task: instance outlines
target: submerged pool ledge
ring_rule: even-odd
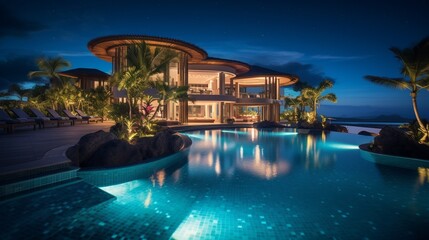
[[[389,155],[376,153],[369,151],[368,147],[370,144],[366,143],[368,144],[363,144],[359,146],[361,156],[366,160],[379,164],[409,169],[425,168],[429,168],[429,161],[420,159],[403,157],[399,156]]]
[[[149,177],[158,171],[164,169],[179,165],[187,161],[187,157],[189,153],[190,147],[188,147],[176,153],[160,158],[151,160],[151,161],[138,164],[121,167],[114,168],[92,169],[81,169],[77,172],[77,176],[83,179],[87,182],[94,185],[100,187],[119,184],[122,183],[142,178],[146,178]]]

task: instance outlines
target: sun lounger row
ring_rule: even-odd
[[[16,127],[33,126],[33,130],[35,130],[37,125],[39,128],[43,128],[49,124],[58,126],[63,125],[70,124],[71,126],[75,124],[75,122],[86,122],[86,123],[102,121],[102,118],[89,116],[83,112],[79,110],[78,113],[82,115],[78,116],[74,115],[69,111],[64,109],[64,113],[68,116],[64,118],[53,109],[47,109],[51,117],[46,116],[43,112],[36,108],[30,108],[31,112],[37,117],[30,117],[26,112],[18,108],[16,108],[11,110],[18,118],[13,118],[4,110],[0,108],[0,128],[9,133],[13,132]]]

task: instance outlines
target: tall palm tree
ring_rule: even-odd
[[[165,113],[167,104],[171,101],[176,102],[179,100],[184,100],[188,99],[188,94],[187,94],[189,87],[187,86],[171,86],[167,83],[161,80],[159,80],[151,82],[151,87],[152,87],[157,90],[158,95],[159,99],[158,101],[158,105],[153,116],[154,118],[162,106],[164,110],[163,117],[165,117]]]
[[[155,47],[151,47],[144,42],[139,44],[131,45],[127,48],[127,63],[129,67],[135,67],[142,72],[140,72],[144,81],[149,81],[151,77],[156,74],[161,73],[165,70],[168,65],[177,55],[174,51],[167,48]]]
[[[320,83],[319,86],[315,87],[307,87],[302,90],[302,96],[310,101],[310,107],[312,111],[310,122],[314,122],[316,120],[317,114],[317,108],[320,102],[325,100],[336,103],[337,99],[337,98],[335,94],[331,93],[324,95],[322,95],[325,90],[329,88],[333,87],[333,81],[326,79]]]
[[[164,72],[168,65],[177,55],[175,52],[166,48],[156,47],[151,47],[144,42],[137,44],[128,46],[127,51],[127,60],[128,68],[121,72],[116,73],[113,78],[112,85],[118,87],[119,90],[125,90],[127,95],[127,102],[129,106],[129,118],[132,119],[132,110],[138,100],[144,101],[145,92],[150,86],[151,78],[155,75]]]
[[[117,86],[118,90],[126,90],[127,101],[129,109],[129,120],[132,120],[132,110],[136,104],[136,100],[144,91],[145,85],[148,85],[143,80],[142,76],[141,71],[135,67],[128,67],[128,69],[122,72],[115,73],[111,79],[112,85]]]
[[[61,57],[51,57],[49,58],[41,58],[37,59],[37,63],[39,70],[40,71],[33,71],[28,74],[29,78],[42,77],[46,77],[50,79],[51,86],[56,87],[60,86],[64,83],[62,79],[58,73],[61,69],[66,68],[71,66],[70,62]]]
[[[285,104],[285,108],[292,108],[293,112],[293,118],[296,123],[299,121],[303,120],[304,117],[303,114],[305,111],[305,107],[308,103],[308,99],[305,98],[301,95],[298,96],[294,98],[290,97],[285,97],[284,100]]]
[[[416,119],[423,135],[419,142],[424,142],[428,140],[429,126],[425,126],[420,117],[417,102],[417,95],[420,90],[424,89],[429,90],[429,37],[422,40],[414,46],[410,48],[398,49],[400,48],[394,47],[390,48],[396,58],[400,60],[402,65],[401,73],[404,77],[400,78],[395,78],[381,77],[369,75],[365,76],[366,79],[374,83],[394,88],[403,89],[409,89],[413,108]]]

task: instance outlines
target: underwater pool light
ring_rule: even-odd
[[[271,133],[270,134],[270,135],[277,136],[293,136],[298,135],[298,132],[273,132]]]
[[[206,138],[205,137],[204,135],[197,134],[183,133],[181,134],[186,135],[191,138],[202,139],[202,140]]]
[[[360,146],[351,144],[334,143],[327,143],[325,146],[328,148],[332,149],[336,149],[351,150],[358,150]]]
[[[223,130],[220,132],[225,133],[231,133],[236,134],[245,135],[249,134],[249,132],[239,131],[227,130]]]

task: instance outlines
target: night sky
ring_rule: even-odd
[[[0,0],[0,89],[5,89],[12,82],[28,82],[26,75],[30,70],[37,70],[34,62],[37,57],[61,55],[71,62],[73,68],[83,67],[99,69],[111,74],[111,64],[92,55],[87,48],[88,41],[99,36],[122,34],[141,34],[174,38],[192,43],[206,50],[210,56],[237,60],[300,75],[302,81],[315,83],[325,78],[335,79],[335,86],[332,90],[338,97],[338,104],[325,104],[321,107],[322,113],[332,116],[366,116],[382,114],[398,114],[408,117],[413,116],[409,92],[378,86],[363,79],[364,75],[400,77],[400,63],[388,49],[393,46],[402,48],[411,46],[429,35],[429,0],[385,1],[276,1],[271,0],[255,1],[190,1],[181,0],[171,1],[46,1]],[[418,98],[422,116],[429,118],[429,92],[423,90]]]

